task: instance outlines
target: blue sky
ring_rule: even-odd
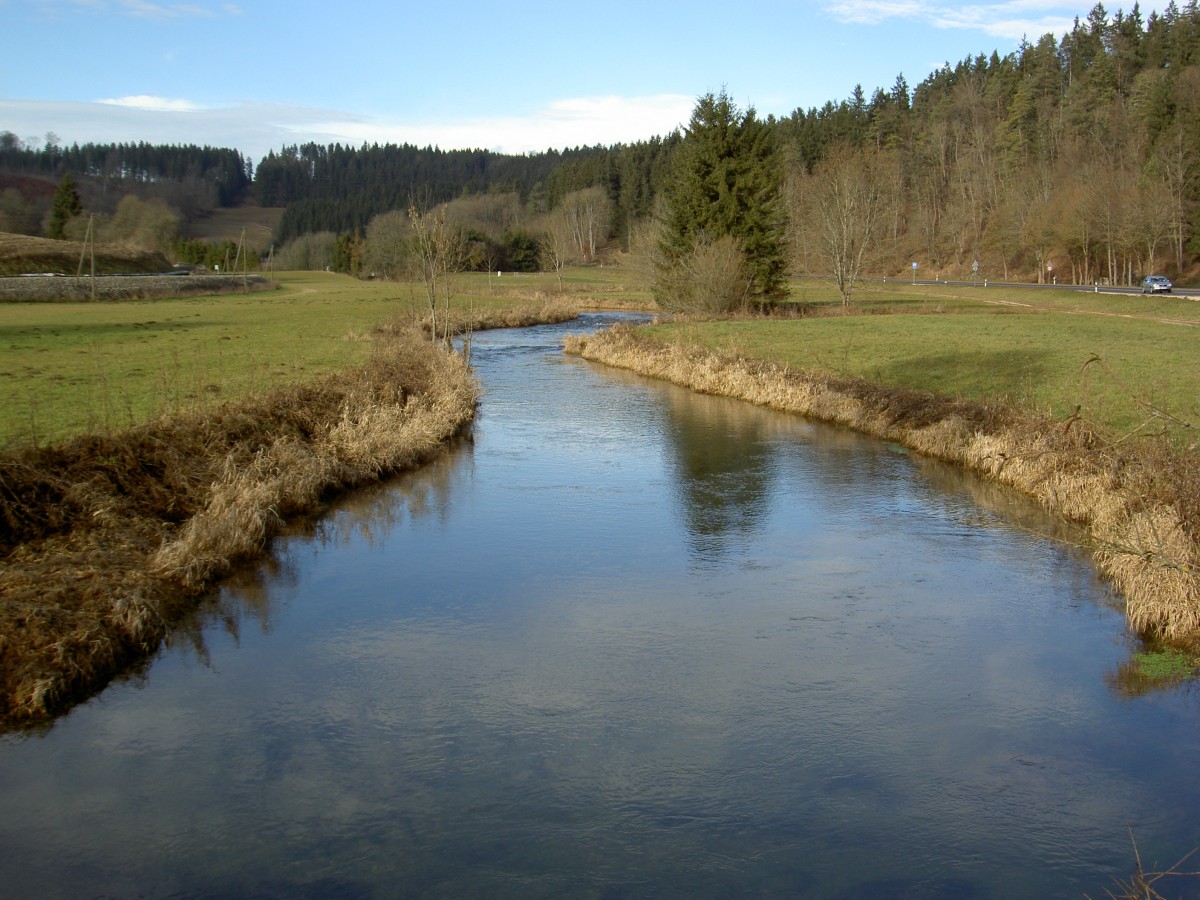
[[[666,133],[686,121],[697,96],[724,88],[739,105],[778,115],[848,97],[857,83],[867,92],[891,87],[901,72],[913,87],[939,66],[977,53],[1012,52],[1023,37],[1064,32],[1092,6],[1026,1],[959,3],[942,0],[876,0],[629,2],[574,4],[559,2],[487,3],[476,0],[341,0],[235,0],[0,0],[0,128],[40,143],[51,130],[65,142],[149,141],[235,147],[256,162],[270,149],[297,142],[402,142],[446,148],[477,147],[513,153],[632,141]]]

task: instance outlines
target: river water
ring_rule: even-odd
[[[425,470],[350,496],[320,521],[279,538],[271,560],[227,584],[151,663],[37,734],[0,738],[0,897],[741,896],[980,898],[1100,896],[1134,869],[1131,830],[1146,865],[1168,866],[1200,843],[1197,694],[1187,686],[1138,693],[1119,674],[1131,651],[1117,603],[1069,532],[1014,495],[878,441],[727,400],[706,397],[562,356],[560,336],[606,322],[600,314],[569,325],[477,334],[473,357],[486,389],[473,439]],[[1200,896],[1195,879],[1157,883],[1166,896]]]

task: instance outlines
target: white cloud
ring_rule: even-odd
[[[435,145],[444,149],[484,149],[513,154],[642,140],[665,135],[687,121],[695,100],[691,96],[666,94],[643,97],[588,97],[557,100],[528,116],[501,116],[458,120],[412,121],[367,117],[334,110],[252,102],[228,107],[205,106],[185,99],[140,94],[82,103],[0,99],[0,123],[18,135],[34,135],[54,131],[66,143],[149,142],[167,144],[194,144],[234,148],[255,161],[285,145],[309,142],[357,145],[365,143],[407,143],[419,146]]]
[[[540,152],[551,149],[633,142],[668,133],[687,121],[695,101],[693,97],[673,94],[643,97],[588,97],[557,100],[531,115],[524,117],[501,116],[436,122],[401,122],[375,118],[297,123],[297,129],[342,135],[347,143],[409,143],[421,146],[434,145],[443,148],[484,148],[506,153]]]
[[[1047,33],[1061,34],[1071,29],[1076,12],[1074,7],[1044,3],[1039,0],[1012,0],[1008,2],[961,5],[932,0],[836,0],[826,5],[826,12],[836,19],[849,24],[877,24],[894,19],[911,19],[937,28],[972,30],[1008,40],[1018,40],[1026,36],[1032,39]]]
[[[900,0],[893,2],[886,0],[839,0],[828,5],[826,9],[833,17],[847,23],[858,24],[877,24],[888,19],[897,17],[910,18],[921,18],[924,14],[928,5],[920,2]]]
[[[134,109],[168,112],[191,112],[203,109],[203,107],[188,100],[167,98],[150,95],[136,95],[118,98],[104,99],[98,99],[97,103]]]

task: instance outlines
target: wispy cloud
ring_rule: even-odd
[[[1007,2],[963,5],[931,0],[836,0],[826,4],[826,12],[836,20],[854,24],[877,24],[896,19],[909,19],[939,28],[973,30],[998,38],[1017,40],[1025,36],[1034,37],[1047,33],[1060,34],[1071,29],[1078,10],[1065,4],[1050,4],[1036,0],[1011,0]]]
[[[72,11],[90,11],[107,15],[120,14],[142,19],[170,20],[185,18],[212,18],[218,15],[242,15],[242,9],[233,3],[210,4],[175,2],[153,2],[149,0],[29,0],[30,8],[48,16],[56,17],[61,14]]]
[[[193,4],[177,3],[165,4],[149,2],[145,0],[120,0],[120,7],[130,14],[139,17],[157,19],[170,19],[186,17],[210,17],[214,14],[212,10]]]
[[[101,99],[96,102],[103,104],[145,110],[173,112],[193,112],[205,108],[188,100],[162,97],[150,95],[135,95],[118,98]]]

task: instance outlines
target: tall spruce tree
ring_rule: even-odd
[[[47,237],[58,240],[65,239],[65,228],[70,219],[82,212],[82,203],[74,180],[69,173],[64,175],[59,184],[54,195],[47,232]]]
[[[679,298],[665,296],[680,289],[679,272],[698,251],[724,238],[732,238],[743,252],[748,280],[746,298],[761,301],[775,300],[785,295],[786,212],[782,198],[783,169],[771,127],[759,119],[752,107],[742,112],[723,91],[699,98],[675,158],[673,176],[665,192],[665,212],[658,250],[659,275],[656,292],[670,306],[679,306]]]

